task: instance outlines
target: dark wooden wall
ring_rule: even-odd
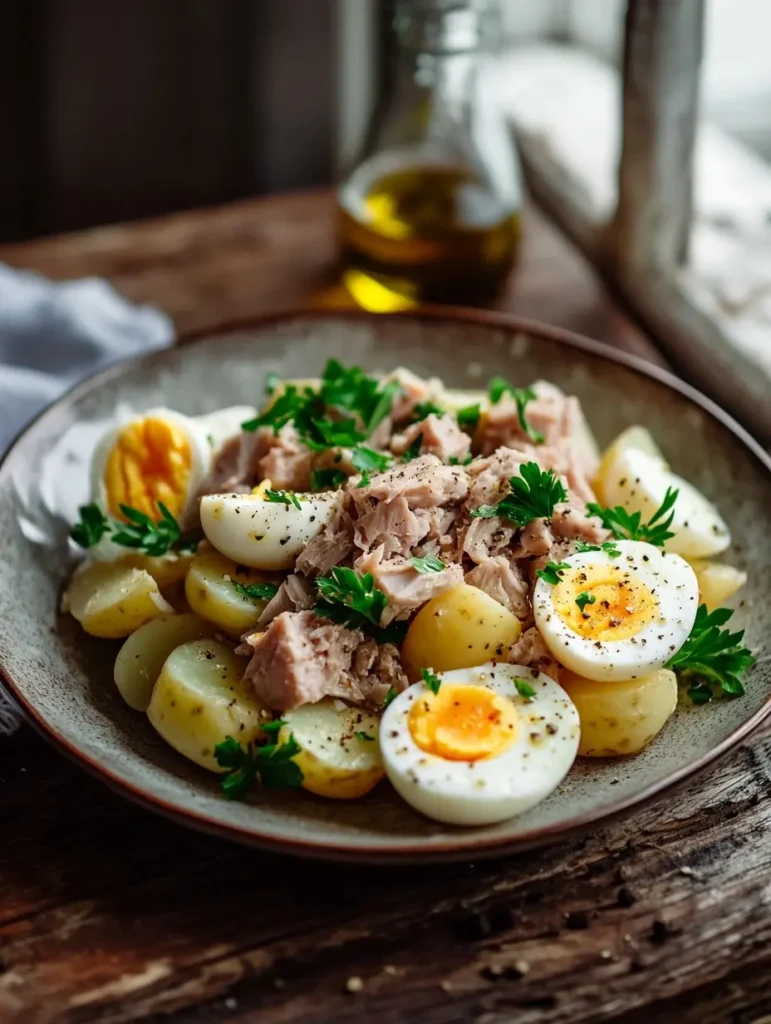
[[[0,0],[0,240],[16,239],[217,202],[261,192],[319,184],[331,180],[334,166],[336,85],[336,0]]]

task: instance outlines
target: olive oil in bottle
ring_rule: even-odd
[[[493,104],[479,95],[477,67],[483,48],[485,15],[490,13],[492,0],[401,0],[396,6],[397,68],[392,87],[369,132],[365,153],[338,191],[338,229],[345,284],[354,299],[367,309],[386,311],[425,302],[484,305],[492,300],[513,265],[517,248],[521,195],[517,161],[508,128]]]

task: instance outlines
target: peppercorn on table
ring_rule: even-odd
[[[25,725],[0,747],[0,1020],[25,1022],[213,1021],[258,1019],[262,1022],[338,1021],[507,1022],[674,1021],[697,1024],[759,1020],[771,1012],[771,889],[771,730],[769,726],[685,787],[592,834],[501,860],[465,865],[369,868],[300,861],[231,846],[136,809],[60,757]],[[154,303],[171,314],[182,334],[203,332],[220,323],[302,305],[338,305],[346,300],[334,282],[334,201],[327,193],[305,193],[0,248],[0,260],[59,278],[104,274],[131,300]],[[588,266],[541,216],[531,209],[525,220],[521,264],[510,279],[497,308],[565,326],[660,363],[658,349],[605,293]]]

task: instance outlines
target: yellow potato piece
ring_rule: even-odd
[[[521,625],[516,616],[481,590],[464,583],[432,599],[421,609],[409,627],[402,650],[404,660],[410,680],[418,679],[422,669],[427,668],[442,671],[478,666],[500,656],[504,648],[518,640],[521,632]]]
[[[573,701],[579,713],[581,734],[578,754],[586,756],[607,757],[635,754],[645,748],[660,731],[675,709],[679,695],[675,673],[663,668],[638,679],[612,682],[592,681],[565,670],[560,673],[560,683]]]
[[[126,703],[135,710],[146,712],[149,705],[153,688],[167,658],[177,646],[196,640],[213,636],[216,627],[192,613],[163,617],[144,624],[125,641],[117,657],[114,670],[114,677],[116,685]]]
[[[185,644],[175,649],[166,660],[154,688],[147,712],[149,720],[160,735],[181,754],[203,767],[213,771],[222,771],[215,760],[214,749],[230,735],[245,746],[262,736],[261,724],[269,715],[264,706],[247,691],[242,681],[246,660],[236,656],[229,647],[218,641],[204,639]]]
[[[303,705],[282,715],[285,725],[280,731],[279,742],[286,742],[292,734],[302,751],[292,759],[303,772],[303,788],[319,795],[334,799],[350,800],[359,798],[371,790],[380,780],[384,773],[378,738],[379,720],[375,714],[356,708],[342,708],[339,703],[328,698],[317,703]]]
[[[650,433],[644,426],[634,425],[624,430],[609,446],[602,456],[598,473],[594,485],[601,503],[606,500],[604,489],[605,483],[613,471],[614,464],[619,454],[628,449],[640,450],[651,456],[658,458],[662,463],[666,464],[664,457]]]
[[[161,556],[150,556],[137,552],[133,552],[121,558],[119,564],[144,570],[152,576],[162,591],[184,580],[195,556],[191,553],[179,554],[171,552]]]
[[[81,624],[87,633],[102,638],[119,638],[127,636],[148,621],[173,612],[172,606],[161,596],[157,583],[148,572],[118,563],[96,563],[76,574],[63,598],[63,609],[68,610]]]
[[[706,605],[709,611],[724,605],[746,582],[747,574],[733,566],[704,560],[694,559],[689,561],[697,577],[699,588],[700,602]]]
[[[219,553],[211,551],[195,557],[186,578],[185,593],[191,609],[232,636],[239,636],[254,627],[268,602],[243,596],[233,585],[233,580],[245,585],[267,581],[264,574],[246,570]]]

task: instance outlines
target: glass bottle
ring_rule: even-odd
[[[483,305],[491,301],[512,266],[518,242],[522,196],[518,163],[509,129],[491,97],[480,95],[480,66],[490,38],[491,19],[499,12],[491,0],[397,0],[395,10],[396,65],[391,88],[370,126],[364,152],[338,191],[338,219],[344,282],[355,301],[366,308],[383,311],[404,308],[420,301]]]

